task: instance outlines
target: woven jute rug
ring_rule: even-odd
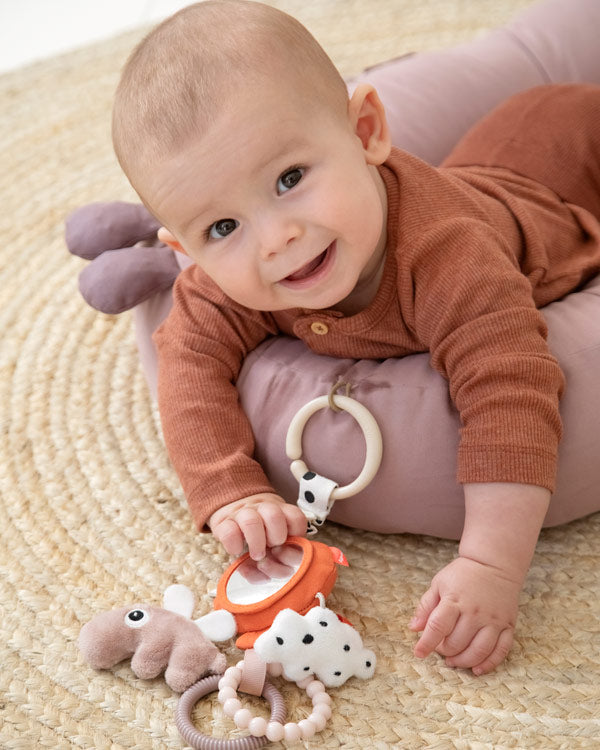
[[[166,458],[157,416],[138,363],[129,314],[109,318],[88,308],[77,293],[77,275],[84,263],[68,255],[63,240],[63,219],[72,209],[95,200],[134,199],[112,156],[109,134],[111,98],[122,62],[142,32],[136,32],[0,77],[1,210],[0,289],[0,748],[183,748],[172,718],[177,699],[162,680],[136,680],[126,662],[106,672],[94,672],[81,659],[75,643],[81,626],[97,612],[138,600],[160,603],[164,589],[175,581],[189,585],[198,597],[195,617],[210,610],[210,592],[230,560],[210,536],[194,532],[177,479]],[[379,656],[376,674],[371,681],[352,680],[333,692],[334,714],[330,724],[306,747],[475,749],[502,748],[564,749],[600,747],[600,514],[585,520],[543,532],[522,596],[516,643],[508,661],[486,678],[446,668],[436,655],[420,662],[411,655],[416,637],[406,629],[412,610],[434,573],[456,554],[456,544],[432,539],[364,533],[330,525],[321,538],[345,551],[351,567],[341,569],[329,606],[348,617]],[[402,52],[449,45],[503,22],[529,0],[282,0],[276,4],[300,18],[316,34],[346,75]],[[215,696],[199,705],[194,718],[204,730],[223,737],[231,730]],[[294,686],[282,686],[293,721],[308,715],[309,701]],[[234,662],[240,652],[226,643],[227,660]]]

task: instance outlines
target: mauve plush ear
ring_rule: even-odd
[[[142,204],[114,201],[116,202],[96,202],[77,209],[68,216],[65,226],[65,240],[70,253],[91,261],[105,251],[132,246],[141,241],[155,239],[161,225]]]
[[[180,271],[180,267],[175,259],[173,251],[164,245],[145,247],[127,247],[104,252],[83,269],[79,276],[79,289],[86,302],[92,307],[106,314],[117,314],[130,309],[156,294],[171,287]]]

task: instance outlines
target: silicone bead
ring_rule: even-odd
[[[317,680],[313,680],[306,688],[307,695],[311,698],[320,693],[325,693],[325,688],[323,683]]]
[[[223,705],[223,710],[226,715],[232,718],[235,714],[238,711],[243,707],[240,700],[236,698],[227,699]]]
[[[302,689],[306,689],[308,685],[310,685],[314,680],[312,676],[310,676],[296,682],[297,686]]]
[[[312,701],[314,706],[321,704],[331,705],[331,697],[327,693],[323,692],[324,693],[319,693],[313,697]]]
[[[284,725],[284,739],[289,742],[298,742],[302,737],[302,733],[299,727],[296,723],[291,722]]]
[[[313,709],[313,714],[319,714],[323,716],[327,721],[332,715],[332,711],[330,705],[326,703],[317,703]]]
[[[218,696],[218,700],[223,703],[228,699],[233,698],[233,699],[237,698],[237,693],[234,687],[226,686],[219,690]]]
[[[237,666],[233,666],[235,667],[230,667],[225,671],[224,676],[229,676],[233,677],[238,685],[241,679],[242,675],[242,669]]]
[[[246,708],[242,708],[234,713],[233,719],[237,727],[241,729],[245,729],[248,727],[249,723],[252,718],[252,714],[250,710]]]
[[[327,723],[327,719],[322,714],[314,712],[309,715],[307,720],[314,724],[317,732],[323,730]]]
[[[284,727],[281,723],[277,722],[268,722],[267,726],[266,735],[267,739],[272,742],[279,742],[283,740],[285,735]]]
[[[302,739],[311,739],[315,734],[317,730],[316,726],[311,720],[305,719],[298,722],[298,726],[301,732]]]
[[[250,720],[248,727],[251,734],[256,737],[261,737],[265,735],[267,730],[267,721],[262,717],[255,717]]]
[[[268,663],[267,670],[269,675],[274,677],[278,677],[283,673],[283,668],[281,664],[276,662]]]
[[[218,686],[220,690],[226,687],[232,687],[233,689],[237,689],[240,680],[236,680],[234,676],[226,674],[220,679]]]

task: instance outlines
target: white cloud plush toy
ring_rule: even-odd
[[[281,663],[284,677],[289,680],[298,681],[313,675],[327,687],[338,687],[355,675],[363,679],[370,678],[374,673],[376,661],[375,654],[363,646],[360,634],[350,625],[341,621],[333,611],[325,607],[323,594],[317,593],[321,605],[311,608],[304,617],[291,609],[281,610],[275,618],[271,627],[257,638],[253,648],[265,663]]]

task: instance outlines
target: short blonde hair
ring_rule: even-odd
[[[250,0],[207,0],[186,7],[159,25],[147,35],[132,53],[125,66],[115,95],[112,127],[114,148],[122,168],[136,189],[137,173],[173,151],[210,124],[230,93],[233,97],[238,87],[251,83],[260,85],[261,77],[275,77],[291,84],[290,96],[298,95],[301,91],[341,112],[346,112],[348,99],[346,85],[327,54],[303,25],[291,16],[270,6]]]

